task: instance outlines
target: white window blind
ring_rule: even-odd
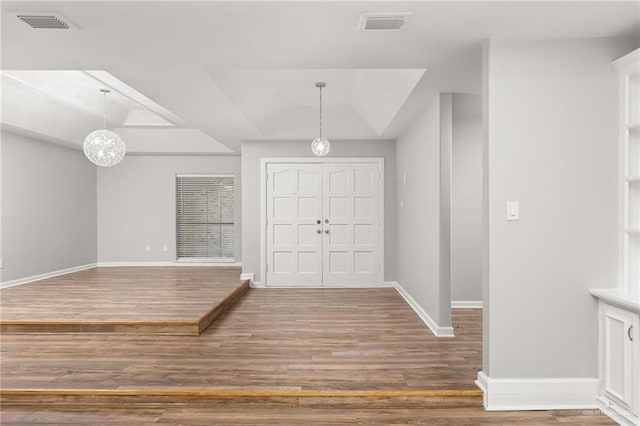
[[[235,247],[234,216],[234,180],[233,175],[178,175],[176,179],[177,189],[177,260],[208,261],[216,260],[223,261],[233,261]]]

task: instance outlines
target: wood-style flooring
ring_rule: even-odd
[[[4,289],[0,293],[0,329],[3,334],[14,333],[92,333],[199,334],[225,309],[248,289],[248,281],[240,281],[241,268],[195,267],[116,267],[110,268],[95,268],[33,283]]]
[[[490,425],[494,426],[521,425],[593,426],[615,425],[615,423],[597,410],[529,411],[505,412],[487,412],[479,408],[436,409],[408,408],[373,409],[369,408],[352,409],[308,408],[228,407],[205,408],[183,407],[140,409],[47,409],[29,410],[11,407],[4,408],[0,414],[0,421],[3,426],[16,425],[139,425],[161,424],[184,425],[265,425],[269,424],[286,425],[361,425],[365,424],[424,425]]]
[[[73,424],[127,425],[164,424],[209,425],[213,424],[282,425],[350,424],[509,425],[608,425],[615,424],[597,411],[484,412],[481,407],[481,394],[473,382],[481,366],[482,310],[457,309],[452,312],[456,338],[436,338],[393,288],[372,289],[251,289],[199,336],[88,334],[1,335],[0,359],[1,402],[0,423],[4,425]]]
[[[481,366],[481,310],[455,310],[454,315],[455,338],[436,338],[393,288],[374,289],[251,289],[198,337],[137,335],[2,335],[2,389],[83,389],[128,390],[152,389],[333,390],[477,390],[474,381]]]

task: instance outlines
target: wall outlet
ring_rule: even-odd
[[[145,251],[148,252],[152,251],[151,250],[151,246],[150,245],[146,245],[145,247]]]
[[[168,250],[168,246],[167,244],[163,244],[162,250],[165,252],[169,251]]]

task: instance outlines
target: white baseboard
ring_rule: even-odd
[[[217,267],[242,267],[242,262],[188,262],[166,261],[138,261],[136,262],[98,262],[97,266],[100,267],[167,267],[165,266],[182,267],[206,266]]]
[[[332,289],[349,288],[353,289],[360,288],[378,288],[391,287],[395,288],[397,284],[396,282],[385,282],[382,284],[377,285],[375,284],[351,284],[339,285],[313,286],[280,285],[271,285],[267,286],[264,282],[257,282],[253,281],[255,274],[251,273],[241,274],[241,279],[248,279],[252,280],[250,284],[251,288],[279,288],[302,289],[306,288],[311,289]]]
[[[255,274],[253,273],[241,273],[240,278],[242,280],[249,280],[251,285],[253,282],[255,278]]]
[[[87,264],[69,268],[54,271],[13,280],[0,283],[0,287],[1,289],[29,283],[38,281],[59,276],[75,272],[77,272],[93,268],[94,268],[98,265],[95,263]]]
[[[476,382],[477,386],[482,390],[484,395],[483,400],[484,408],[489,411],[538,410],[573,409],[592,409],[597,408],[596,402],[599,385],[598,378],[550,378],[530,379],[526,378],[504,379],[492,379],[481,371]]]
[[[483,307],[483,301],[479,300],[481,301],[452,301],[451,304],[451,308],[454,309],[458,308],[473,309],[482,309]]]
[[[600,396],[597,400],[597,405],[601,412],[602,412],[622,426],[636,426],[640,425],[640,418],[635,415],[628,409],[621,406],[615,402]]]
[[[453,327],[449,326],[439,326],[437,323],[413,298],[399,283],[395,283],[394,286],[398,292],[405,300],[432,332],[436,337],[455,337]]]

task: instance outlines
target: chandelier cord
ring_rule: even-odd
[[[320,96],[319,115],[319,120],[320,128],[319,135],[321,139],[322,137],[322,86],[319,87],[320,93],[319,97]]]
[[[106,99],[107,93],[106,91],[103,91],[104,99],[104,108],[103,125],[103,129],[106,130],[106,123],[107,107],[107,103]]]

